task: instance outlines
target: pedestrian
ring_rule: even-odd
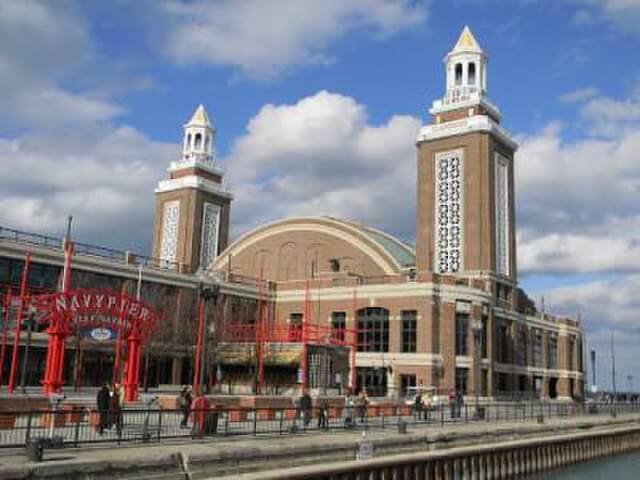
[[[462,391],[458,390],[456,393],[455,399],[456,407],[457,418],[461,418],[461,414],[464,403],[464,399]]]
[[[418,421],[422,419],[423,410],[424,406],[422,396],[422,394],[418,391],[414,399],[414,406],[413,404],[414,411],[414,415],[416,419]]]
[[[450,415],[451,419],[455,419],[456,417],[456,400],[455,391],[452,389],[450,389],[448,397],[449,404],[450,410]]]
[[[362,389],[359,394],[356,406],[358,411],[358,415],[361,423],[364,423],[365,418],[367,413],[367,409],[369,401],[366,389]]]
[[[352,395],[349,389],[345,398],[345,414],[344,418],[345,428],[354,428],[354,407],[355,403]]]
[[[116,383],[113,390],[111,398],[110,406],[111,414],[111,426],[115,426],[119,436],[121,434],[123,425],[122,412],[122,408],[124,401],[124,392],[120,384]]]
[[[180,394],[180,408],[183,416],[180,425],[181,428],[186,428],[188,423],[189,416],[191,411],[192,395],[190,386],[184,386]]]
[[[320,403],[319,407],[318,418],[318,429],[328,429],[328,414],[329,416],[328,408],[328,403],[326,399],[323,399]]]
[[[304,426],[307,427],[311,420],[312,408],[312,399],[308,392],[304,391],[301,397],[300,402],[300,406],[303,417]]]
[[[104,429],[108,427],[109,422],[109,418],[108,418],[110,406],[111,393],[108,386],[105,382],[97,393],[96,404],[99,416],[97,428],[99,434],[101,435],[104,433]]]
[[[433,404],[432,395],[428,392],[425,397],[424,406],[424,417],[425,421],[430,421],[431,411]]]

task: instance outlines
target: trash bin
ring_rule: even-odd
[[[44,444],[44,439],[40,438],[32,438],[27,442],[26,447],[26,451],[29,461],[34,462],[41,462],[43,458]]]

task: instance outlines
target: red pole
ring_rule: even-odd
[[[69,332],[70,325],[69,316],[69,312],[56,315],[51,319],[51,323],[47,332],[49,335],[45,376],[43,383],[43,390],[45,394],[58,393],[61,388],[63,380],[64,355],[65,351],[65,339]],[[71,276],[72,270],[71,265],[74,247],[72,243],[67,236],[64,241],[64,246],[65,262],[63,272],[61,291],[64,293],[68,292],[71,286]]]
[[[306,392],[307,386],[307,358],[308,354],[307,349],[307,328],[310,314],[309,291],[309,280],[306,281],[304,300],[304,309],[302,325],[302,332],[301,337],[302,343],[301,366],[300,365],[302,379],[301,384],[302,393]]]
[[[10,287],[7,287],[7,292],[5,302],[5,313],[3,325],[2,344],[0,352],[0,385],[2,385],[3,372],[4,368],[4,363],[6,352],[7,341],[9,320],[10,307],[12,300],[12,292]]]
[[[264,384],[264,327],[265,329],[264,320],[264,299],[262,294],[264,285],[263,272],[261,268],[258,298],[258,312],[256,326],[256,342],[258,362],[258,389],[256,393],[261,394]]]
[[[355,376],[356,372],[356,352],[358,339],[357,318],[357,287],[355,287],[353,294],[353,325],[352,334],[355,338],[352,339],[351,345],[350,358],[349,383],[349,387],[353,394],[356,384],[356,380]]]
[[[14,339],[11,366],[8,385],[8,392],[13,394],[14,388],[15,375],[17,374],[17,365],[19,344],[22,320],[26,303],[27,291],[27,281],[31,260],[31,254],[26,252],[25,261],[22,274],[20,290],[20,304],[16,321],[16,327],[14,335]]]
[[[140,363],[140,338],[134,325],[134,327],[127,339],[127,351],[126,378],[124,385],[125,391],[125,401],[131,402],[137,400],[138,396],[139,373]]]
[[[194,368],[193,389],[195,396],[200,396],[200,379],[202,343],[204,332],[204,299],[200,297],[198,304],[198,322],[195,357],[194,362]]]

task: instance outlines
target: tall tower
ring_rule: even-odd
[[[446,74],[446,91],[442,98],[434,101],[429,111],[432,116],[432,123],[422,127],[417,140],[418,165],[416,262],[419,270],[445,274],[476,275],[480,273],[492,274],[507,281],[515,282],[517,277],[516,258],[513,158],[517,145],[506,131],[500,127],[501,111],[487,99],[487,58],[468,27],[464,27],[454,47],[444,58]]]
[[[234,196],[224,188],[222,171],[215,162],[214,144],[215,130],[203,106],[200,105],[184,128],[184,135],[181,158],[171,163],[168,169],[170,179],[160,181],[155,189],[156,207],[152,255],[162,260],[167,268],[180,268],[185,272],[193,273],[208,267],[216,257],[228,245],[230,204]]]

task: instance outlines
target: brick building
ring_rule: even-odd
[[[582,395],[582,334],[577,320],[540,313],[518,285],[515,225],[514,154],[518,145],[500,124],[501,112],[486,96],[487,58],[466,26],[453,49],[445,56],[446,90],[442,98],[434,101],[430,112],[433,122],[422,127],[417,138],[417,177],[416,246],[410,246],[379,230],[350,221],[327,217],[290,218],[261,226],[241,236],[220,254],[208,271],[223,275],[262,277],[274,283],[274,323],[294,325],[304,321],[303,308],[306,296],[312,307],[306,321],[338,330],[345,328],[358,329],[356,388],[366,387],[374,395],[401,395],[411,386],[429,386],[442,390],[455,388],[469,394],[495,397],[521,395],[551,398]]]

